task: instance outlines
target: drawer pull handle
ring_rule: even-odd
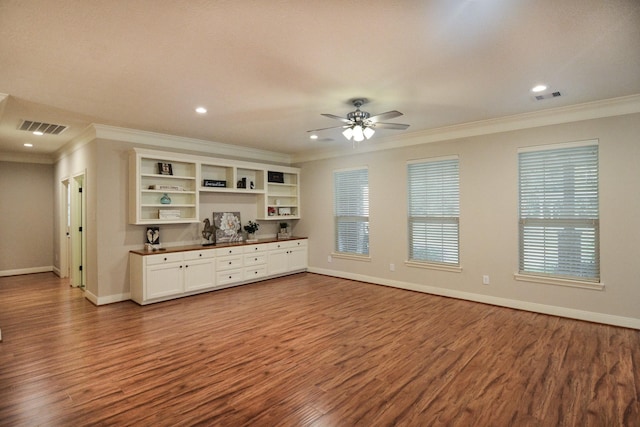
[[[164,261],[167,261],[167,258],[165,256]]]
[[[200,257],[202,257],[202,254],[199,254]]]
[[[231,265],[232,263],[233,262],[229,261],[228,264]]]

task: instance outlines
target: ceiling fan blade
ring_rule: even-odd
[[[410,125],[406,124],[390,123],[379,123],[379,122],[374,124],[374,128],[388,129],[403,130],[407,129]]]
[[[346,125],[343,125],[345,126],[337,126],[324,128],[309,130],[306,132],[314,132],[327,130],[331,129],[346,128],[350,126]]]
[[[324,113],[320,115],[347,123],[351,124],[351,120],[338,116],[331,114]]]
[[[394,110],[378,114],[370,117],[369,116],[368,121],[375,123],[377,123],[383,120],[386,120],[395,118],[404,115],[401,112]]]

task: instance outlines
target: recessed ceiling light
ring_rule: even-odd
[[[314,134],[312,134],[311,136],[310,134],[310,139],[316,140],[317,138],[318,140],[318,136]]]
[[[547,89],[547,86],[545,85],[539,84],[541,85],[537,85],[531,89],[531,91],[537,93],[537,92],[541,92]]]
[[[41,136],[45,134],[41,131],[34,131],[33,134],[39,136]]]
[[[198,107],[194,110],[199,114],[203,114],[207,113],[207,109],[204,107]]]
[[[24,145],[23,143],[24,147],[33,147],[33,144],[29,143],[24,143]]]

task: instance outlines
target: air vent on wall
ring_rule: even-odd
[[[562,96],[560,95],[562,94],[558,91],[554,92],[551,92],[551,93],[535,95],[535,99],[539,101],[541,100],[553,98]]]
[[[18,129],[21,130],[31,132],[41,132],[44,134],[55,135],[59,135],[67,129],[67,126],[63,125],[54,124],[32,121],[27,120],[23,120]]]

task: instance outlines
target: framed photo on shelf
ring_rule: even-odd
[[[158,173],[161,175],[173,175],[172,164],[170,163],[158,162]]]

